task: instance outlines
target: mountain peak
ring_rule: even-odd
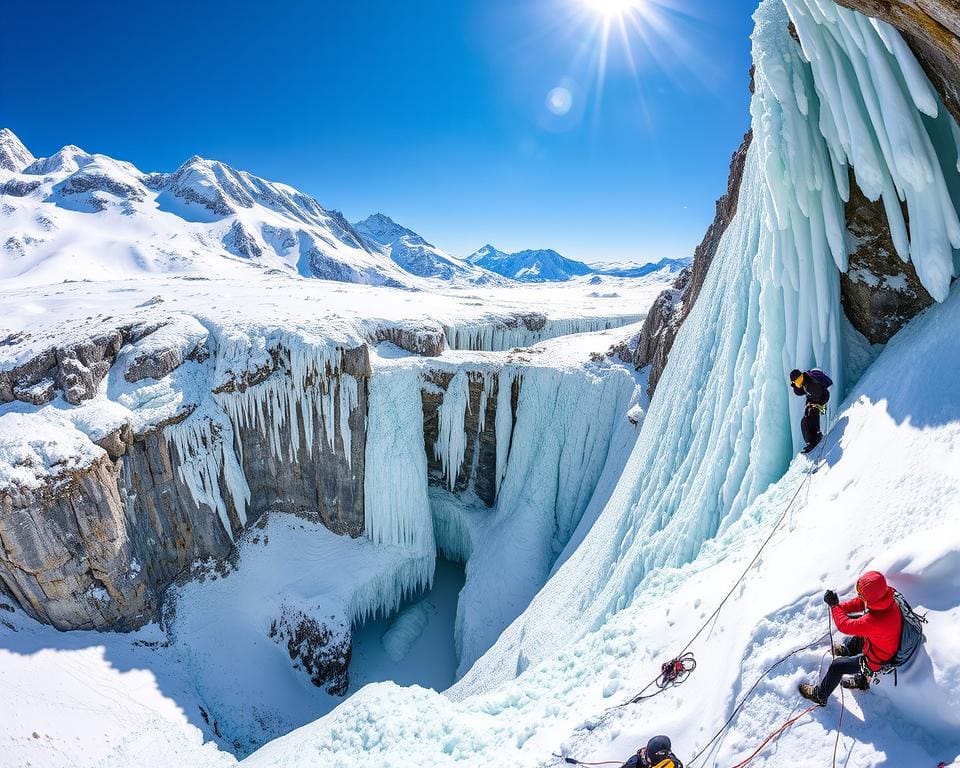
[[[22,169],[23,173],[34,175],[42,175],[60,173],[72,173],[91,162],[92,156],[80,147],[70,144],[63,147],[57,152],[48,157],[35,159]]]
[[[356,230],[371,240],[382,245],[389,245],[405,237],[416,243],[426,244],[422,237],[415,232],[399,224],[387,215],[378,212],[370,215],[366,219],[352,224]]]
[[[574,277],[590,274],[593,269],[584,263],[568,259],[551,249],[528,249],[513,253],[501,252],[489,243],[468,257],[467,261],[509,278],[524,282],[566,281]]]
[[[15,134],[9,128],[0,128],[0,168],[10,171],[19,172],[35,161],[35,158]]]

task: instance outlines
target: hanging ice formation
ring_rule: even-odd
[[[199,506],[204,505],[216,511],[225,532],[233,540],[233,529],[228,512],[227,494],[241,526],[246,523],[246,510],[250,500],[250,490],[233,448],[233,432],[229,423],[221,414],[194,413],[182,422],[168,427],[165,433],[175,447],[180,460],[178,467],[179,477],[189,490],[193,501]],[[221,488],[220,477],[225,479],[225,488]]]
[[[448,487],[452,491],[462,466],[466,449],[467,436],[464,424],[466,415],[469,410],[469,379],[465,369],[460,369],[449,383],[438,412],[438,438],[434,447],[435,457],[441,461]],[[483,419],[485,408],[485,396],[480,411],[480,418]],[[484,387],[484,396],[488,390]]]
[[[396,547],[401,552],[401,561],[381,582],[369,585],[354,597],[354,617],[362,619],[381,610],[389,612],[396,609],[403,597],[432,582],[435,553],[433,525],[427,494],[427,464],[423,438],[423,422],[419,370],[407,367],[393,367],[380,370],[370,379],[368,421],[371,427],[367,443],[364,486],[365,508],[365,536],[376,544]]]
[[[447,346],[455,350],[492,351],[505,351],[515,348],[528,347],[546,340],[572,334],[594,332],[624,326],[643,319],[643,315],[621,315],[608,317],[580,317],[553,319],[533,316],[526,318],[518,317],[508,326],[500,319],[488,322],[479,322],[463,325],[444,325]]]
[[[633,453],[607,506],[581,544],[460,686],[461,693],[515,674],[518,658],[532,664],[643,596],[643,581],[652,570],[691,563],[706,541],[737,519],[754,499],[783,474],[798,445],[797,414],[791,414],[785,383],[786,371],[818,365],[842,375],[838,270],[846,268],[847,248],[843,204],[849,195],[848,166],[866,195],[884,200],[901,257],[911,259],[930,294],[941,301],[958,266],[960,185],[956,126],[894,29],[822,0],[764,0],[757,12],[753,46],[757,85],[751,108],[754,139],[747,158],[737,213],[724,235],[698,301],[679,334]],[[787,32],[792,18],[803,48]],[[899,210],[904,201],[910,232]],[[835,396],[841,397],[845,384],[838,380]]]
[[[217,337],[214,382],[231,382],[231,389],[218,391],[202,399],[199,408],[182,422],[165,429],[180,458],[178,473],[196,503],[215,509],[229,537],[234,537],[227,509],[232,505],[241,527],[246,521],[250,492],[243,470],[243,430],[255,430],[269,435],[270,453],[278,459],[296,461],[304,448],[308,454],[313,450],[315,419],[319,419],[324,437],[331,452],[341,448],[348,465],[351,458],[350,414],[359,404],[358,381],[341,370],[342,349],[329,343],[314,344],[295,335],[222,334]],[[260,382],[248,385],[241,383],[248,372],[268,368],[274,369]]]

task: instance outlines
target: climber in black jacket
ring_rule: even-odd
[[[801,371],[795,368],[790,374],[790,382],[795,396],[806,396],[806,404],[801,424],[802,435],[806,444],[802,450],[804,454],[810,453],[821,441],[823,437],[820,425],[820,415],[826,413],[826,405],[830,398],[829,389],[833,382],[825,373],[817,368],[807,371]]]
[[[667,736],[661,735],[652,737],[648,742],[647,746],[642,748],[625,763],[621,768],[684,768],[683,764],[672,752],[671,740]]]

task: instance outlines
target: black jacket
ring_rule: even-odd
[[[803,386],[799,388],[791,382],[791,386],[795,395],[800,396],[806,396],[806,401],[808,405],[825,405],[829,399],[829,390],[816,381],[810,374],[805,372],[803,379]]]

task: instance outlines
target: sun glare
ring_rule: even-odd
[[[603,97],[604,85],[608,75],[622,79],[624,70],[631,76],[638,92],[640,110],[646,119],[648,92],[652,78],[644,78],[646,71],[657,70],[661,78],[676,82],[690,75],[702,80],[710,68],[702,50],[692,43],[702,32],[704,22],[692,9],[692,0],[554,0],[557,8],[566,10],[557,15],[551,26],[562,36],[575,40],[573,60],[563,77],[584,87],[573,89],[559,84],[545,94],[546,111],[558,117],[584,114],[582,104],[588,92],[592,90],[592,114],[596,119]]]
[[[611,19],[617,17],[621,17],[625,14],[635,9],[642,4],[642,0],[582,0],[586,5],[606,18]]]

